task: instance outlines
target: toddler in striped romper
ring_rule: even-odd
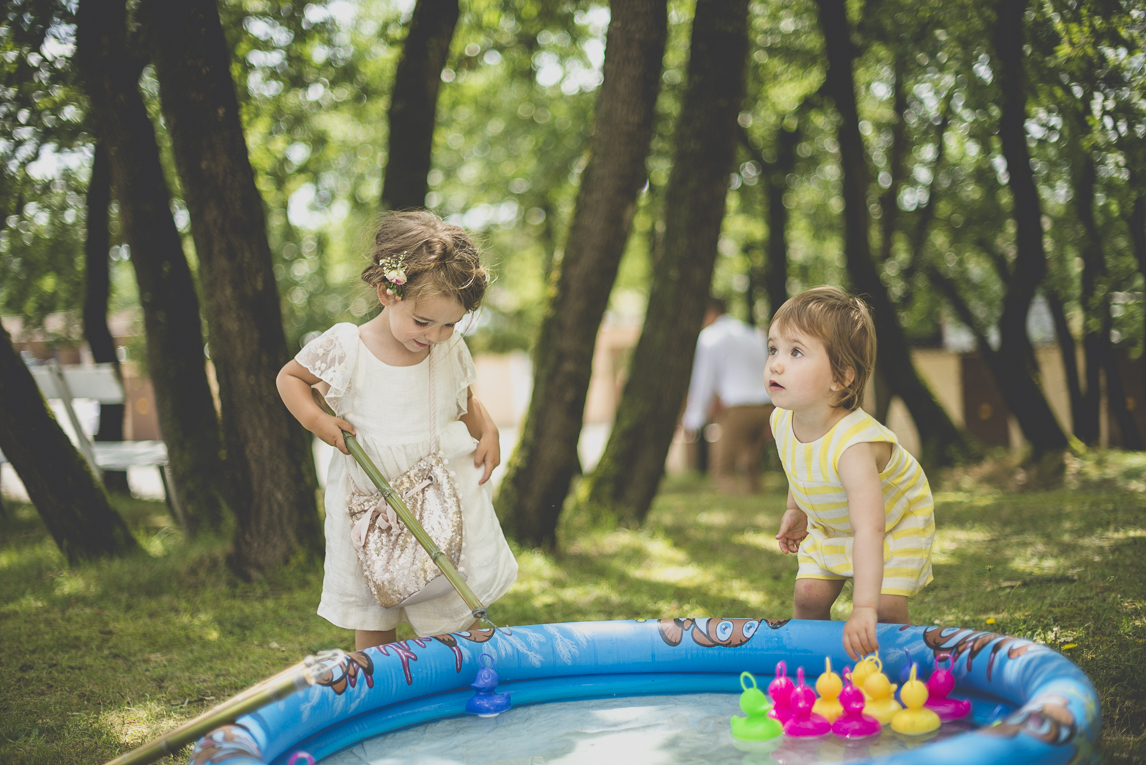
[[[898,444],[895,435],[860,408],[864,387],[874,367],[877,340],[868,305],[833,287],[817,287],[788,300],[775,315],[768,330],[769,360],[765,378],[775,409],[770,422],[789,485],[787,506],[776,538],[783,553],[797,553],[799,565],[794,594],[794,618],[826,620],[847,578],[854,579],[852,611],[844,627],[843,646],[854,659],[877,650],[876,623],[910,624],[908,600],[932,580],[931,551],[934,535],[933,501],[928,481],[916,459]]]

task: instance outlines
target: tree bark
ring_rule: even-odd
[[[1013,200],[1017,253],[1007,285],[999,326],[1000,336],[998,356],[1003,373],[995,378],[998,387],[1036,456],[1048,451],[1067,449],[1068,440],[1049,405],[1038,382],[1040,376],[1026,329],[1026,322],[1031,302],[1046,273],[1046,259],[1041,221],[1041,210],[1027,146],[1025,125],[1027,94],[1023,58],[1025,0],[1000,0],[994,41],[999,67],[999,78],[1002,97],[999,133]]]
[[[389,111],[389,145],[381,201],[384,209],[423,208],[428,187],[427,176],[430,169],[436,110],[442,70],[448,59],[449,49],[459,15],[458,0],[418,0],[414,9],[400,59],[397,66]]]
[[[919,433],[922,446],[921,462],[927,467],[949,464],[970,448],[963,433],[957,428],[914,367],[906,337],[892,302],[875,266],[870,247],[865,150],[861,138],[852,67],[855,52],[851,40],[844,0],[817,0],[828,62],[824,92],[834,100],[839,117],[839,137],[843,188],[847,269],[855,290],[870,302],[876,327],[879,350],[877,357],[878,370],[909,409]]]
[[[140,10],[161,90],[161,101],[183,187],[204,286],[213,359],[219,384],[227,472],[231,479],[237,523],[233,567],[242,577],[257,577],[282,564],[301,549],[318,554],[322,538],[315,499],[316,481],[309,441],[303,429],[281,403],[273,381],[288,356],[263,207],[248,156],[230,66],[228,48],[214,0],[186,0],[175,5],[147,1]]]
[[[772,316],[788,298],[787,282],[788,262],[788,228],[789,214],[783,200],[787,189],[787,176],[794,171],[796,156],[795,151],[799,141],[799,128],[791,130],[781,126],[777,133],[775,162],[769,163],[753,142],[745,129],[740,126],[740,140],[754,160],[761,165],[764,190],[767,201],[766,221],[768,234],[762,271],[762,280],[769,305],[768,316]]]
[[[737,119],[744,95],[747,49],[747,0],[698,0],[692,30],[688,79],[677,123],[674,161],[666,192],[664,252],[654,272],[644,328],[633,355],[630,373],[603,456],[581,495],[591,507],[602,509],[626,523],[643,523],[663,475],[665,460],[689,384],[692,361],[708,295],[737,142]]]
[[[663,0],[614,0],[606,47],[603,84],[598,101],[595,128],[564,255],[551,274],[551,295],[535,347],[533,393],[519,442],[498,495],[498,512],[519,541],[549,547],[554,546],[557,522],[572,480],[579,467],[577,449],[598,330],[630,231],[638,194],[646,179],[644,160],[650,142],[667,30],[667,3]]]
[[[92,170],[86,197],[85,288],[82,316],[85,336],[95,363],[113,363],[117,378],[122,378],[114,341],[107,322],[107,314],[110,291],[109,256],[110,237],[108,220],[111,198],[111,171],[106,146],[97,140]],[[124,404],[100,404],[99,425],[94,441],[123,441]],[[129,493],[126,471],[104,470],[102,483],[109,492]]]
[[[220,426],[207,378],[198,299],[192,277],[170,209],[170,197],[153,128],[138,88],[139,62],[129,57],[126,38],[127,18],[123,0],[82,0],[77,11],[77,58],[102,141],[106,143],[112,171],[113,185],[120,203],[119,216],[139,288],[147,342],[148,372],[155,388],[159,423],[167,445],[173,482],[191,532],[221,526],[227,507],[228,489],[222,468]]]
[[[1128,223],[1132,245],[1139,271],[1146,278],[1146,194],[1143,190],[1142,179],[1136,167],[1130,167],[1130,188],[1136,192],[1131,207]],[[1139,357],[1140,371],[1140,379],[1146,382],[1146,352]],[[1146,312],[1143,316],[1143,333],[1146,338]]]
[[[85,460],[59,426],[39,391],[34,378],[16,351],[8,332],[0,327],[0,449],[10,461],[49,532],[69,563],[100,557],[119,555],[135,550],[138,546],[122,519],[109,503],[107,495]]]
[[[1081,299],[1085,320],[1083,344],[1086,355],[1087,388],[1084,398],[1087,427],[1084,438],[1075,422],[1075,435],[1085,443],[1097,444],[1100,434],[1100,404],[1102,393],[1101,376],[1104,375],[1108,410],[1118,424],[1123,449],[1142,450],[1142,440],[1132,414],[1127,407],[1122,377],[1110,338],[1113,322],[1110,304],[1113,287],[1110,283],[1101,231],[1094,213],[1096,169],[1093,157],[1084,150],[1083,163],[1077,185],[1076,199],[1079,218],[1086,235],[1081,249],[1083,264]]]

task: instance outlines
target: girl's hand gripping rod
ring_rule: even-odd
[[[410,512],[400,494],[394,490],[356,440],[355,436],[342,430],[347,449],[378,489],[387,503],[410,531],[470,609],[474,618],[496,627],[487,617],[487,608],[483,605],[461,577],[449,558],[443,553],[417,520]],[[323,411],[332,416],[337,416],[323,397],[316,389],[312,388],[312,393],[316,402]]]

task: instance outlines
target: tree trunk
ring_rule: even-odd
[[[1084,443],[1091,446],[1097,445],[1100,434],[1100,408],[1102,395],[1101,372],[1104,346],[1109,346],[1111,319],[1103,282],[1106,273],[1105,260],[1093,214],[1095,171],[1094,162],[1081,147],[1077,147],[1083,154],[1082,165],[1075,180],[1075,194],[1076,208],[1085,233],[1081,246],[1082,263],[1080,301],[1083,317],[1083,346],[1085,357],[1085,386],[1073,429],[1075,435]]]
[[[1076,344],[1069,325],[1063,302],[1057,295],[1048,294],[1047,298],[1055,328],[1069,397],[1073,434],[1081,439],[1078,430],[1078,424],[1082,416],[1083,398],[1077,361]]]
[[[767,215],[766,219],[768,235],[762,277],[765,293],[768,299],[768,316],[771,317],[788,298],[787,281],[788,273],[788,239],[787,234],[789,214],[783,200],[787,189],[787,176],[794,171],[796,156],[795,150],[799,142],[799,128],[789,130],[781,126],[777,133],[775,162],[768,163],[762,153],[752,142],[746,130],[740,127],[740,140],[755,161],[761,165],[763,182],[767,203]]]
[[[288,356],[263,207],[245,145],[226,41],[214,0],[186,0],[174,5],[149,1],[140,8],[161,92],[161,101],[191,218],[192,234],[200,260],[213,359],[219,384],[227,470],[234,493],[236,519],[234,569],[243,577],[256,577],[282,564],[301,549],[319,553],[322,539],[315,499],[316,481],[309,441],[303,429],[282,404],[273,381]]]
[[[921,460],[926,467],[948,464],[970,448],[963,433],[956,427],[914,367],[906,337],[892,303],[873,261],[869,239],[869,216],[867,202],[867,171],[856,103],[852,63],[855,54],[851,39],[844,0],[816,0],[829,64],[823,91],[834,100],[839,117],[839,138],[843,187],[847,268],[855,290],[871,303],[879,347],[877,362],[879,371],[908,408],[919,432],[922,446]]]
[[[1135,195],[1128,220],[1132,245],[1138,266],[1138,270],[1146,278],[1146,194],[1141,183],[1141,178],[1137,170],[1133,166],[1130,170],[1130,188],[1135,191]],[[1140,369],[1140,379],[1146,382],[1146,353],[1142,353],[1139,359]],[[1143,316],[1143,334],[1146,338],[1146,312]]]
[[[1046,262],[1039,200],[1030,163],[1025,127],[1027,95],[1023,59],[1025,0],[1000,0],[994,41],[999,67],[999,78],[1002,97],[999,133],[1013,200],[1017,253],[1007,286],[999,325],[1000,339],[998,355],[1003,374],[996,377],[996,384],[1037,456],[1047,451],[1067,449],[1068,440],[1049,405],[1038,382],[1040,376],[1026,330],[1026,322],[1031,302],[1046,273]]]
[[[40,393],[33,377],[15,349],[7,331],[0,328],[0,449],[10,461],[49,532],[68,561],[73,564],[85,559],[124,554],[137,549],[137,544],[122,519],[109,503],[107,495],[84,459],[58,424]]]
[[[582,496],[591,507],[602,509],[628,523],[644,521],[663,475],[665,460],[689,384],[693,357],[708,295],[737,142],[737,119],[744,95],[747,49],[747,0],[698,0],[693,21],[688,80],[677,122],[674,161],[666,192],[664,252],[654,270],[644,328],[632,358],[629,374],[604,453]]]
[[[1146,193],[1142,184],[1143,180],[1137,168],[1130,167],[1130,188],[1135,194],[1131,207],[1128,222],[1133,251],[1138,265],[1139,272],[1146,278]],[[1146,353],[1142,353],[1139,359],[1141,379],[1146,383]],[[1143,313],[1143,336],[1146,337],[1146,313]]]
[[[638,194],[646,179],[644,160],[650,141],[667,29],[666,0],[614,0],[605,56],[604,74],[588,165],[584,173],[564,257],[553,267],[551,296],[535,347],[533,393],[519,442],[498,495],[498,510],[518,541],[552,548],[558,519],[578,464],[577,450],[598,330],[629,234]]]
[[[1086,434],[1090,440],[1084,439],[1075,423],[1075,434],[1086,443],[1097,444],[1099,437],[1100,402],[1102,393],[1100,372],[1104,374],[1108,410],[1118,424],[1123,449],[1142,450],[1142,440],[1132,414],[1127,407],[1124,387],[1110,338],[1113,322],[1110,304],[1113,287],[1110,283],[1101,231],[1094,213],[1096,169],[1093,157],[1086,151],[1077,186],[1076,198],[1079,217],[1085,233],[1085,240],[1081,249],[1083,264],[1081,299],[1084,315],[1084,347],[1086,354],[1087,391],[1084,398],[1088,427]]]
[[[396,71],[389,111],[389,146],[382,193],[383,209],[419,208],[424,206],[427,189],[427,175],[430,169],[437,100],[442,70],[448,59],[449,49],[459,15],[458,0],[417,0]]]
[[[206,373],[199,306],[192,277],[170,209],[170,196],[163,172],[155,134],[138,87],[139,61],[130,59],[126,42],[127,18],[123,0],[82,0],[77,11],[77,59],[102,140],[108,148],[114,188],[120,204],[119,216],[139,288],[147,342],[148,371],[155,389],[159,422],[168,451],[174,486],[191,531],[221,526],[227,506],[228,489],[222,467],[219,424]]]
[[[110,291],[109,256],[110,237],[108,220],[111,198],[111,171],[106,147],[101,141],[97,143],[86,199],[85,288],[83,315],[84,334],[96,363],[113,363],[117,376],[122,379],[114,341],[107,322],[107,313]],[[99,425],[94,441],[123,441],[124,404],[100,404]],[[113,492],[128,493],[127,471],[104,470],[103,482],[106,489]]]

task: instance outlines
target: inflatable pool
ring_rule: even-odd
[[[836,668],[851,664],[841,645],[843,622],[699,618],[554,624],[450,634],[401,642],[344,655],[327,665],[314,685],[213,731],[199,740],[191,756],[191,765],[288,765],[323,760],[384,734],[463,715],[478,670],[495,662],[500,681],[497,691],[510,693],[514,707],[497,720],[507,720],[526,705],[592,699],[728,694],[734,709],[742,671],[752,672],[766,686],[778,661],[785,660],[790,672],[802,665],[813,683],[828,656]],[[957,734],[939,737],[906,751],[872,752],[871,761],[903,763],[1082,763],[1094,760],[1101,719],[1096,691],[1086,675],[1065,657],[1041,644],[997,634],[959,628],[881,625],[878,634],[885,671],[894,682],[910,660],[929,672],[936,655],[949,653],[956,686],[953,695],[972,700],[974,725]],[[747,755],[744,762],[786,762],[774,755]],[[425,761],[453,762],[462,760],[431,758]],[[545,762],[538,756],[524,762]]]

